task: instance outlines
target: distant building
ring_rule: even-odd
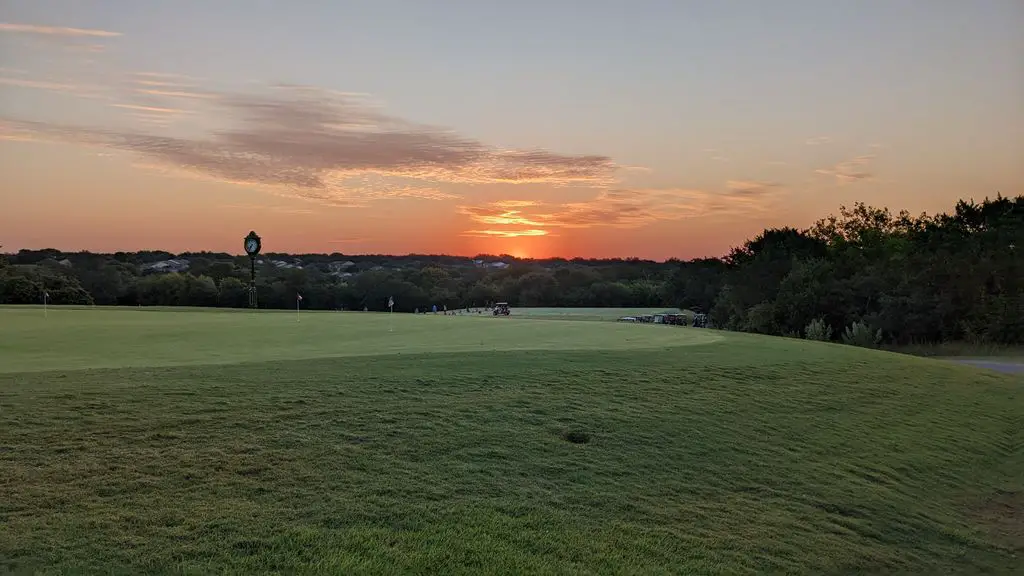
[[[160,273],[184,272],[188,270],[190,266],[189,260],[183,258],[160,261],[143,266],[142,269],[145,272]]]
[[[501,261],[489,262],[482,260],[476,259],[478,260],[473,260],[473,264],[477,267],[503,269],[509,266],[507,263]]]
[[[339,261],[329,262],[327,266],[328,274],[340,278],[350,277],[353,273],[345,271],[355,266],[355,263],[351,261],[347,261],[341,262]]]

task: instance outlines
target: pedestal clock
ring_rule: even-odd
[[[250,259],[251,269],[251,280],[249,288],[249,306],[252,308],[257,308],[257,293],[255,279],[255,260],[261,249],[261,239],[254,231],[250,231],[244,240],[244,248]]]

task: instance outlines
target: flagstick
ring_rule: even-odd
[[[48,298],[48,294],[44,292],[44,319],[46,319],[48,315],[47,302]]]
[[[393,332],[393,313],[394,301],[393,296],[389,296],[388,304],[389,310],[389,332]]]
[[[298,323],[300,320],[299,315],[301,298],[297,296],[296,303],[296,319]]]

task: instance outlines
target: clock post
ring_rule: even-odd
[[[254,309],[257,308],[257,293],[255,279],[255,260],[261,249],[261,239],[254,231],[250,231],[244,240],[244,248],[250,259],[251,271],[251,280],[249,288],[249,306]]]

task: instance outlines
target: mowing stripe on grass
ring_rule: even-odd
[[[47,318],[32,309],[2,308],[0,312],[0,372],[15,372],[203,364],[224,364],[273,360],[445,352],[468,353],[516,350],[598,350],[671,348],[710,344],[725,340],[725,333],[679,327],[617,324],[564,320],[537,322],[526,319],[435,315],[397,315],[391,320],[382,314],[322,312],[304,314],[299,323],[293,315],[268,312],[164,311],[158,312],[111,308],[100,310],[76,309],[51,309]]]

